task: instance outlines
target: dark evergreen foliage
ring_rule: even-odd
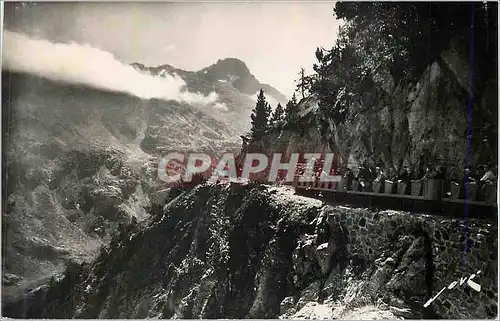
[[[299,77],[300,77],[296,86],[298,92],[300,92],[303,99],[307,97],[311,94],[311,89],[313,81],[313,77],[311,76],[306,75],[304,67],[303,69],[302,67],[299,73]]]
[[[281,104],[279,102],[271,118],[271,125],[276,128],[280,128],[282,126],[285,114],[284,110]]]
[[[285,108],[285,120],[288,125],[292,125],[296,123],[298,119],[298,104],[295,93],[294,93],[291,100],[288,101]]]
[[[346,20],[346,24],[340,28],[337,40],[330,50],[317,47],[316,54],[317,62],[313,67],[316,74],[308,77],[311,81],[311,93],[317,95],[319,102],[318,125],[323,135],[328,134],[329,121],[337,125],[350,119],[349,109],[354,101],[362,100],[363,88],[381,67],[387,68],[396,84],[400,82],[415,82],[431,62],[440,59],[441,52],[449,46],[452,37],[470,29],[471,17],[474,11],[474,49],[477,55],[486,58],[487,63],[483,63],[480,72],[486,78],[497,69],[490,66],[496,66],[497,52],[497,4],[493,2],[484,3],[388,2],[338,2],[333,10],[337,18]]]
[[[257,97],[257,101],[256,106],[253,111],[251,117],[251,125],[252,123],[251,132],[251,136],[252,140],[257,141],[262,139],[265,135],[268,128],[268,121],[271,113],[271,109],[265,98],[264,91],[261,89]]]

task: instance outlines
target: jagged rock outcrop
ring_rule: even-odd
[[[268,100],[285,105],[287,98],[272,86],[260,83],[250,71],[244,62],[236,58],[226,58],[218,61],[212,65],[197,71],[188,71],[176,68],[170,65],[162,65],[155,67],[148,67],[138,63],[131,64],[138,70],[157,76],[174,75],[180,76],[186,83],[186,88],[193,92],[199,92],[205,95],[218,94],[218,103],[212,106],[204,106],[204,112],[199,112],[192,116],[188,111],[180,112],[185,109],[183,105],[171,103],[167,110],[163,103],[159,106],[153,104],[154,111],[151,125],[152,132],[146,131],[146,138],[154,140],[158,135],[157,131],[164,126],[170,127],[171,120],[167,117],[174,113],[179,116],[180,121],[194,117],[207,118],[206,114],[211,115],[206,121],[212,126],[212,132],[203,128],[196,128],[195,124],[183,124],[183,129],[189,133],[196,133],[201,132],[201,137],[211,138],[210,144],[216,145],[219,137],[226,137],[234,133],[240,134],[249,130],[251,112],[255,105],[255,98],[262,87]],[[222,150],[228,147],[220,146],[209,146],[214,150]],[[178,141],[180,137],[175,135],[173,139]],[[180,123],[174,117],[175,124]],[[187,137],[193,140],[197,137]],[[212,118],[220,123],[215,123]]]
[[[317,200],[293,195],[290,189],[235,184],[219,186],[202,185],[185,192],[152,212],[152,220],[147,227],[124,230],[91,264],[84,264],[67,271],[65,277],[35,291],[25,301],[5,307],[6,316],[50,318],[143,318],[147,317],[180,318],[362,318],[368,317],[387,318],[489,318],[497,315],[497,239],[497,227],[484,220],[469,220],[465,270],[461,272],[464,244],[462,224],[459,220],[390,211],[379,211],[328,205]],[[473,280],[481,285],[481,293],[464,286],[443,292],[426,310],[422,305],[443,288],[463,276],[467,277],[479,270],[483,271]]]
[[[134,218],[140,222],[147,218],[152,204],[162,202],[165,187],[157,178],[157,168],[160,155],[172,150],[205,152],[222,151],[230,152],[239,149],[239,135],[248,129],[251,110],[255,104],[251,97],[235,88],[231,83],[224,83],[205,77],[200,73],[185,71],[166,65],[151,68],[133,63],[133,67],[160,77],[166,73],[175,74],[185,80],[188,91],[208,94],[218,93],[218,104],[202,107],[179,102],[155,99],[145,100],[125,94],[100,90],[84,86],[53,81],[31,74],[2,71],[3,172],[4,176],[2,221],[4,254],[4,300],[10,300],[48,281],[53,274],[61,273],[67,263],[91,260],[101,245],[107,244],[119,225],[130,223]],[[227,65],[220,65],[218,71],[231,71]]]
[[[142,189],[141,179],[127,166],[121,162],[110,152],[90,152],[67,151],[57,155],[57,163],[41,168],[29,168],[31,175],[13,171],[14,177],[8,177],[11,184],[6,196],[7,209],[3,211],[2,219],[4,255],[4,271],[17,276],[18,280],[4,284],[3,300],[10,300],[47,281],[50,276],[62,272],[67,264],[73,262],[81,263],[92,259],[100,246],[108,242],[119,224],[129,224],[134,217],[140,221],[144,220],[151,205],[149,199]]]
[[[221,59],[216,63],[197,72],[198,75],[214,81],[232,81],[232,85],[241,92],[250,95],[256,95],[262,88],[267,96],[271,96],[275,100],[284,105],[288,99],[276,89],[270,85],[260,83],[250,71],[244,62],[236,58],[224,58],[226,59]]]
[[[302,100],[299,104],[301,119],[305,124],[303,132],[286,130],[274,135],[269,141],[273,142],[270,149],[278,151],[332,151],[339,154],[344,164],[352,168],[356,167],[366,161],[373,166],[383,166],[387,173],[400,170],[403,165],[426,166],[430,163],[447,166],[451,176],[460,177],[466,164],[467,151],[468,107],[469,48],[467,38],[457,36],[442,53],[440,58],[430,64],[425,72],[413,83],[396,83],[387,68],[381,65],[365,81],[359,100],[350,104],[346,122],[339,124],[330,123],[327,135],[321,135],[316,119],[318,112],[318,101],[315,95]],[[497,89],[498,79],[496,73],[483,71],[497,66],[486,66],[484,61],[476,62],[482,57],[478,53],[472,71],[472,81],[473,97],[471,111],[470,163],[474,166],[487,163],[497,164],[498,108]]]

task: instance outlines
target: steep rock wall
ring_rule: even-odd
[[[293,190],[234,184],[221,186],[203,185],[182,194],[154,212],[152,221],[146,229],[133,228],[114,240],[91,265],[83,265],[66,273],[65,278],[33,292],[26,301],[6,307],[6,316],[40,317],[117,318],[131,317],[194,318],[341,318],[346,317],[361,318],[371,316],[390,318],[487,318],[497,315],[497,227],[484,220],[469,220],[465,266],[462,262],[464,239],[462,223],[458,220],[392,211],[380,211],[328,205],[317,200],[293,195]],[[423,304],[451,282],[467,277],[479,270],[483,271],[473,280],[482,286],[479,293],[464,285],[443,293],[425,310]]]
[[[288,130],[275,134],[270,140],[274,150],[285,151],[312,150],[317,151],[324,150],[337,152],[341,157],[344,164],[353,168],[366,161],[373,166],[382,166],[388,171],[401,169],[403,165],[426,166],[430,163],[447,166],[449,174],[460,177],[467,162],[467,149],[470,148],[469,161],[472,166],[488,163],[497,164],[498,108],[498,79],[495,72],[485,73],[484,68],[496,68],[496,66],[485,66],[484,62],[475,62],[472,72],[472,84],[473,94],[470,129],[472,134],[468,136],[468,114],[469,102],[468,95],[469,57],[465,39],[459,38],[454,40],[436,61],[432,62],[416,83],[395,83],[388,69],[382,65],[367,79],[359,100],[350,105],[347,120],[343,123],[338,125],[331,123],[329,133],[322,138],[319,129],[312,120],[318,113],[317,99],[313,96],[303,99],[299,104],[302,118],[311,123],[304,134]],[[470,146],[466,144],[470,137]]]

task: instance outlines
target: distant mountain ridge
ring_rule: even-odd
[[[90,260],[102,244],[106,244],[119,225],[130,221],[134,218],[141,223],[148,217],[147,213],[165,186],[157,178],[158,158],[171,150],[181,152],[192,151],[212,153],[237,152],[241,145],[240,136],[250,129],[250,113],[255,106],[256,93],[261,86],[242,61],[226,59],[197,72],[187,71],[168,65],[149,67],[136,63],[131,66],[148,74],[160,77],[175,74],[183,79],[189,92],[210,95],[217,92],[217,100],[214,104],[198,105],[173,100],[155,99],[142,99],[128,93],[95,88],[90,85],[51,80],[35,73],[2,71],[2,113],[3,173],[8,179],[4,179],[3,198],[7,206],[2,217],[6,241],[3,299],[9,301],[49,280],[52,274],[62,271],[66,263]],[[262,86],[269,98],[282,98],[273,87]]]
[[[146,71],[153,75],[163,75],[163,73],[176,74],[185,80],[188,85],[188,89],[198,88],[202,93],[207,93],[206,87],[213,87],[210,89],[215,89],[221,84],[229,84],[240,92],[244,94],[252,96],[256,94],[260,89],[264,90],[266,97],[270,96],[270,101],[274,100],[282,104],[287,104],[287,97],[271,85],[261,83],[250,71],[246,64],[238,58],[227,58],[220,59],[215,63],[196,72],[183,70],[168,64],[161,65],[156,67],[149,67],[139,63],[130,64],[137,69],[142,71]]]
[[[244,62],[236,58],[228,58],[220,60],[216,63],[199,71],[198,74],[202,74],[207,77],[218,79],[222,79],[229,74],[230,75],[234,75],[238,77],[232,83],[235,88],[248,95],[253,95],[262,88],[266,94],[271,96],[280,103],[286,103],[287,97],[272,86],[267,84],[260,83],[250,71]]]

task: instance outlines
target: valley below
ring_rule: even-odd
[[[223,84],[215,79],[215,86],[202,79],[194,84],[188,81],[195,73],[174,71],[183,75],[188,82],[186,86],[193,92],[202,92],[206,85],[212,94],[218,97],[217,103],[200,104],[158,99],[142,99],[124,93],[101,90],[88,86],[54,81],[32,74],[4,70],[2,74],[3,180],[2,242],[3,246],[3,301],[15,300],[34,288],[47,282],[54,275],[62,273],[67,265],[91,261],[102,246],[107,245],[119,226],[144,221],[150,216],[151,205],[158,201],[155,193],[165,189],[157,178],[158,159],[168,151],[237,152],[241,144],[240,136],[248,129],[248,120],[254,102],[249,94],[239,92],[229,83]],[[168,67],[147,72],[156,77]],[[214,71],[221,66],[213,64]]]

